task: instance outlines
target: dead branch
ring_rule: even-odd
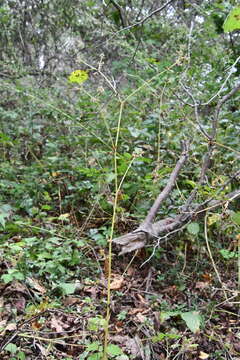
[[[182,145],[182,154],[170,176],[168,183],[161,193],[159,195],[152,206],[147,215],[142,225],[141,224],[142,229],[145,225],[147,226],[152,222],[158,211],[162,202],[166,199],[172,190],[175,184],[175,182],[181,169],[185,163],[188,157],[189,147],[189,143],[187,142],[183,142]]]
[[[209,167],[213,155],[214,143],[217,133],[218,120],[221,108],[225,102],[231,98],[240,88],[240,84],[238,84],[218,102],[212,122],[212,130],[211,135],[208,135],[208,149],[204,156],[201,170],[198,182],[196,188],[191,193],[185,203],[181,208],[180,213],[173,218],[168,217],[154,223],[152,223],[163,201],[168,197],[174,186],[180,171],[188,158],[189,146],[188,142],[182,143],[182,154],[170,176],[168,183],[157,198],[149,211],[145,219],[135,231],[114,239],[113,242],[122,246],[121,255],[141,248],[145,246],[147,242],[153,239],[157,239],[165,233],[164,239],[179,229],[179,232],[184,226],[184,225],[193,219],[199,214],[203,213],[210,208],[213,209],[240,197],[240,190],[238,190],[225,196],[224,200],[207,199],[204,203],[195,205],[193,203],[200,187],[204,184],[207,171]]]
[[[142,230],[140,227],[132,232],[124,235],[120,237],[113,239],[113,242],[117,244],[122,246],[121,250],[120,255],[145,247],[147,243],[151,240],[161,240],[161,237],[165,239],[174,233],[181,231],[185,224],[197,218],[202,215],[209,210],[213,210],[219,207],[236,199],[240,198],[240,189],[225,195],[225,200],[211,200],[207,205],[206,201],[202,204],[195,205],[195,210],[188,213],[177,215],[173,218],[166,218],[157,222],[153,224],[149,224],[149,227]]]

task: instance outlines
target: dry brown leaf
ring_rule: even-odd
[[[212,275],[209,273],[205,273],[202,275],[203,281],[210,283],[211,281],[212,283]]]
[[[20,292],[26,294],[28,294],[28,290],[26,286],[23,284],[17,281],[14,281],[7,287],[6,292],[7,293],[16,292]]]
[[[55,329],[57,333],[59,333],[64,331],[63,328],[61,321],[59,321],[54,315],[51,320],[51,328],[54,328]]]
[[[4,335],[6,330],[6,326],[7,320],[5,319],[1,321],[0,322],[0,336],[3,336]]]
[[[138,313],[141,313],[145,310],[142,308],[134,308],[130,310],[129,310],[128,314],[130,315],[134,315]]]
[[[26,303],[26,299],[24,297],[20,297],[16,299],[15,298],[14,305],[19,312],[23,312],[25,309]]]
[[[137,313],[136,316],[137,320],[142,323],[146,322],[146,316],[142,315],[141,313]]]
[[[127,271],[127,275],[129,276],[133,276],[133,275],[135,271],[135,269],[131,266],[130,266]]]
[[[45,294],[46,292],[46,291],[45,287],[42,286],[39,281],[33,278],[28,277],[27,279],[32,287],[36,290],[42,294]]]
[[[127,349],[131,354],[134,358],[139,356],[141,354],[140,351],[138,342],[134,339],[129,338],[126,342],[125,345]]]
[[[203,360],[208,359],[210,355],[204,352],[200,351],[199,358],[199,359]]]
[[[239,341],[234,343],[233,342],[233,346],[234,350],[238,352],[239,354],[240,352],[240,345]]]
[[[122,348],[132,355],[133,358],[135,358],[140,355],[140,352],[138,342],[137,343],[136,339],[130,338],[130,337],[126,335],[120,336],[122,335],[116,335],[111,338],[114,342],[120,344],[121,348]]]
[[[81,303],[81,299],[76,297],[68,296],[64,298],[63,303],[65,306],[69,306]]]
[[[104,260],[104,274],[107,279],[109,272],[109,258],[107,255]]]
[[[43,326],[43,324],[37,321],[35,321],[31,323],[32,329],[36,331],[39,331]]]
[[[115,274],[115,279],[111,282],[110,287],[111,290],[116,290],[120,289],[123,285],[124,281],[124,278],[122,276],[116,275]]]
[[[209,282],[198,281],[195,286],[195,288],[200,290],[204,289],[209,288],[209,284],[210,286]]]
[[[143,305],[148,305],[148,301],[146,299],[145,300],[141,294],[137,294],[137,296],[140,301]]]
[[[4,307],[4,298],[2,297],[0,297],[0,321],[2,318]]]
[[[121,321],[117,321],[115,324],[115,329],[116,333],[121,333],[119,332],[123,331],[123,322]]]
[[[16,323],[10,323],[8,324],[7,324],[6,328],[5,326],[5,331],[13,331],[17,329]]]
[[[96,286],[89,286],[91,287],[87,286],[84,286],[83,290],[85,290],[83,291],[91,294],[91,298],[94,299],[96,298],[98,289],[97,288]]]

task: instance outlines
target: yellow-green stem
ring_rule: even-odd
[[[111,284],[112,262],[112,242],[115,223],[116,217],[116,213],[119,189],[118,184],[117,159],[117,150],[120,130],[120,126],[122,117],[122,113],[124,104],[124,102],[121,102],[120,105],[119,117],[118,119],[117,130],[114,148],[114,162],[115,184],[115,194],[112,219],[111,230],[109,239],[108,254],[108,270],[107,293],[107,300],[105,324],[104,344],[103,359],[104,360],[108,360],[107,349],[109,337],[109,326],[110,314],[111,294],[111,290],[110,286]]]

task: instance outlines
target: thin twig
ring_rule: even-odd
[[[215,110],[214,117],[212,123],[212,130],[211,139],[214,140],[215,140],[217,130],[219,115],[221,109],[224,103],[232,97],[236,92],[240,90],[240,81],[235,87],[220,100],[217,105]]]
[[[227,300],[227,295],[225,290],[225,286],[222,281],[218,270],[216,266],[215,262],[213,258],[209,243],[208,239],[207,224],[207,218],[208,214],[207,213],[204,219],[204,234],[207,248],[209,256],[213,266],[215,272],[219,282],[221,284],[224,295],[226,300]]]
[[[175,0],[170,0],[167,2],[159,8],[153,11],[148,15],[144,18],[140,20],[134,24],[128,26],[122,29],[121,29],[115,33],[115,35],[123,31],[125,31],[137,26],[141,25],[147,21],[148,19],[165,9],[168,5],[174,1]]]
[[[217,92],[217,93],[212,96],[208,101],[202,104],[204,106],[209,105],[215,98],[219,96],[224,89],[227,82],[233,73],[234,73],[233,70],[239,61],[240,60],[240,56],[239,56],[230,68],[229,74],[228,74],[226,78],[222,84],[220,88]]]

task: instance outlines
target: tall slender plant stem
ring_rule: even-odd
[[[115,140],[114,149],[114,162],[115,184],[115,193],[113,209],[113,214],[112,219],[111,230],[108,245],[108,270],[107,293],[107,302],[104,335],[104,343],[103,360],[108,360],[107,349],[109,338],[109,324],[110,316],[111,294],[111,285],[112,263],[112,242],[116,217],[117,204],[118,198],[118,194],[120,189],[118,185],[118,181],[117,158],[117,151],[120,132],[120,128],[124,103],[125,102],[120,102],[120,108],[117,127],[117,131]]]

